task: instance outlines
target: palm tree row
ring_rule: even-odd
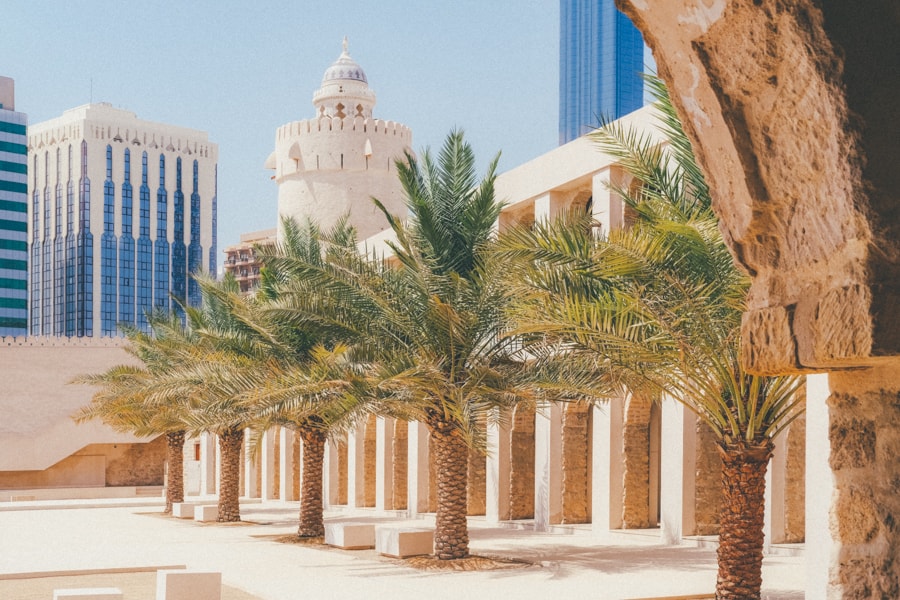
[[[142,368],[109,371],[88,381],[104,386],[81,416],[103,418],[121,427],[167,434],[169,425],[127,417],[172,412],[175,431],[214,431],[238,448],[245,427],[289,426],[300,434],[305,448],[299,535],[322,535],[322,459],[325,441],[353,426],[362,415],[375,414],[423,422],[428,428],[438,473],[435,555],[443,560],[467,557],[466,493],[468,449],[484,449],[485,424],[524,402],[533,405],[552,399],[601,401],[628,391],[677,399],[693,409],[716,433],[724,465],[718,598],[759,597],[764,476],[774,437],[796,415],[794,378],[758,378],[741,370],[739,324],[748,280],[734,266],[718,231],[707,188],[662,86],[655,84],[669,148],[611,124],[596,134],[604,150],[616,157],[638,184],[618,191],[635,214],[631,227],[599,234],[589,216],[575,215],[496,235],[495,227],[502,205],[494,199],[495,158],[479,181],[473,153],[460,131],[451,132],[436,158],[429,152],[396,162],[407,201],[407,219],[391,215],[377,202],[394,233],[388,257],[358,250],[353,230],[343,221],[325,233],[313,224],[283,223],[279,245],[258,251],[265,265],[261,288],[254,297],[241,297],[233,283],[200,278],[204,306],[185,309],[186,325],[165,317],[150,318],[154,336],[127,331]]]

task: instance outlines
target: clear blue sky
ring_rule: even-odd
[[[399,121],[412,128],[414,150],[439,146],[450,128],[463,127],[482,166],[498,151],[502,151],[501,172],[555,148],[558,137],[558,0],[398,0],[325,2],[297,1],[84,1],[10,0],[4,3],[0,25],[0,74],[16,79],[16,110],[27,113],[30,123],[42,122],[82,103],[104,101],[136,113],[139,118],[205,130],[219,146],[219,251],[244,232],[276,226],[277,188],[262,164],[274,147],[275,128],[287,122],[313,117],[312,94],[318,88],[323,72],[340,54],[342,37],[349,36],[351,56],[366,70],[370,86],[377,94],[375,117]]]

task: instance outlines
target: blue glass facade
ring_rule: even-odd
[[[560,0],[560,74],[559,97],[559,144],[566,143],[592,130],[604,119],[617,119],[643,106],[643,82],[640,75],[644,70],[644,46],[640,33],[625,15],[617,10],[613,0]]]
[[[148,315],[158,308],[170,311],[175,295],[191,304],[200,301],[199,290],[191,286],[190,272],[216,263],[207,245],[216,235],[210,231],[209,202],[214,195],[215,145],[208,145],[201,136],[170,137],[169,128],[134,120],[135,126],[123,125],[134,116],[106,105],[91,105],[72,110],[78,115],[33,126],[23,146],[27,162],[18,170],[24,192],[20,230],[23,278],[19,285],[19,305],[28,335],[84,336],[120,336],[120,325],[129,324],[148,332]],[[91,181],[102,181],[102,202],[91,203]],[[0,213],[0,288],[5,269],[2,235],[3,217]],[[6,302],[0,289],[0,325]],[[28,145],[40,151],[27,154]]]

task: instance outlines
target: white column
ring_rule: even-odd
[[[253,448],[250,440],[251,434],[251,429],[245,429],[244,434],[244,459],[245,463],[244,492],[244,496],[250,498],[257,497],[256,490],[256,484],[259,474],[256,466],[256,462],[253,457]],[[221,472],[219,468],[217,472]]]
[[[661,457],[661,477],[660,492],[661,534],[663,543],[675,545],[680,544],[684,535],[688,535],[695,530],[695,514],[694,510],[696,455],[696,416],[682,404],[670,398],[665,398],[662,403],[661,412],[661,446],[664,450]]]
[[[215,474],[214,490],[217,497],[220,493],[221,485],[222,461],[221,448],[217,434],[214,438]],[[246,439],[246,432],[245,437]]]
[[[407,503],[409,516],[413,518],[422,513],[428,512],[429,482],[429,463],[428,440],[429,433],[427,428],[423,423],[410,421],[408,432],[408,485],[407,489],[408,499]]]
[[[605,533],[612,529],[622,528],[624,488],[624,399],[615,398],[600,406],[595,405],[592,409],[592,481],[591,496],[592,533],[596,535]]]
[[[326,509],[339,504],[340,498],[340,488],[339,453],[338,442],[330,438],[326,443],[323,470],[323,502]]]
[[[486,521],[490,523],[498,523],[501,519],[501,515],[509,515],[510,461],[510,433],[508,424],[490,421],[487,426],[486,489]]]
[[[535,412],[535,480],[534,525],[535,531],[548,531],[551,524],[559,523],[561,519],[561,490],[562,486],[561,457],[561,446],[562,410],[557,404],[553,403]]]
[[[215,434],[205,432],[200,435],[200,494],[212,494],[216,493],[216,456],[217,440]]]
[[[264,500],[270,500],[274,498],[275,486],[274,488],[275,462],[274,451],[275,429],[271,428],[263,433],[260,452],[261,450],[261,498]]]
[[[280,430],[280,448],[281,450],[279,464],[279,498],[283,502],[295,500],[293,486],[293,474],[298,465],[293,450],[293,444],[295,435],[294,431],[283,426]]]
[[[347,489],[348,495],[348,507],[363,507],[365,502],[365,423],[364,421],[348,434],[348,485]]]
[[[376,511],[393,510],[393,441],[394,419],[390,418],[378,417],[376,421],[376,463],[375,467],[376,479]]]
[[[592,210],[593,218],[600,223],[604,234],[608,234],[613,229],[621,228],[624,224],[624,204],[619,196],[609,189],[610,182],[617,183],[623,179],[623,175],[617,167],[611,166],[594,175],[592,179]]]
[[[535,198],[534,210],[535,214],[535,221],[537,222],[554,218],[565,206],[565,196],[563,193],[550,191]]]
[[[830,388],[827,374],[807,375],[806,423],[805,530],[806,594],[809,598],[829,598],[829,570],[839,550],[839,544],[831,535],[829,519],[832,492],[835,486],[833,474],[830,467],[829,414],[827,400],[830,395]]]
[[[786,432],[783,432],[774,439],[774,451],[766,473],[764,532],[764,541],[763,552],[768,553],[772,544],[778,543],[784,540],[785,530],[785,496],[787,452],[786,446],[787,442]]]

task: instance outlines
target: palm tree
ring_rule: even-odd
[[[130,343],[125,350],[144,364],[143,366],[125,365],[114,366],[103,373],[79,376],[73,382],[100,387],[89,404],[81,408],[72,418],[78,423],[97,418],[116,430],[142,436],[165,435],[167,475],[165,514],[171,514],[173,503],[184,501],[183,476],[183,448],[185,437],[185,418],[187,406],[183,399],[178,398],[162,403],[153,401],[150,394],[157,376],[173,367],[176,347],[172,339],[158,334],[174,325],[161,315],[151,315],[148,320],[153,336],[134,328],[123,328]]]
[[[554,223],[538,223],[533,230],[516,230],[503,240],[501,256],[520,265],[515,271],[519,299],[514,310],[522,334],[530,336],[533,347],[562,356],[571,364],[609,370],[609,382],[621,388],[671,396],[689,406],[714,432],[723,464],[717,598],[760,598],[765,474],[773,449],[772,439],[799,414],[798,377],[759,377],[746,372],[741,365],[739,331],[748,279],[734,264],[719,231],[706,184],[662,83],[650,78],[668,146],[663,148],[653,139],[611,123],[594,134],[604,151],[615,157],[638,184],[615,189],[633,211],[633,225],[601,235],[593,233],[590,217],[570,215]]]
[[[506,290],[498,284],[500,267],[490,251],[493,227],[502,206],[494,200],[495,157],[481,181],[477,180],[474,155],[460,130],[450,133],[436,159],[427,150],[420,161],[408,154],[397,166],[410,217],[406,223],[389,214],[377,200],[397,239],[390,244],[394,262],[360,254],[352,244],[330,243],[323,262],[274,257],[269,263],[290,276],[292,282],[283,288],[276,306],[286,320],[325,339],[339,340],[350,347],[353,362],[365,367],[371,384],[359,399],[379,413],[424,422],[429,430],[438,476],[435,552],[439,559],[454,559],[468,556],[466,505],[468,448],[484,444],[483,424],[494,407],[509,406],[515,397],[508,372],[510,341],[500,337],[506,326]]]

